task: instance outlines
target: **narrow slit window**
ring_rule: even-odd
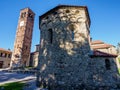
[[[71,38],[72,36],[72,41],[74,41],[74,31],[72,29]]]
[[[110,60],[109,59],[105,59],[105,66],[107,70],[110,70]]]
[[[49,28],[48,33],[49,42],[52,44],[53,34],[52,29],[50,29]]]

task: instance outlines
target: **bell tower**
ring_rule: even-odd
[[[28,65],[30,54],[31,47],[32,37],[34,22],[35,13],[30,9],[28,8],[24,8],[26,9],[22,9],[20,12],[20,13],[17,29],[16,34],[16,38],[14,44],[14,49],[11,60],[11,64],[10,67],[12,68],[16,68],[21,67],[28,66]]]

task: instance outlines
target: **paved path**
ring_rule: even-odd
[[[0,70],[0,85],[7,83],[14,82],[22,82],[26,83],[23,89],[24,90],[46,90],[48,89],[38,88],[36,86],[36,76],[35,75],[27,74],[21,74],[15,73],[11,72],[13,73],[6,72],[2,72],[2,70]]]
[[[27,80],[35,80],[36,79],[35,75],[27,74],[20,74],[14,73],[4,72],[0,71],[0,85],[3,84],[13,82],[15,82]]]

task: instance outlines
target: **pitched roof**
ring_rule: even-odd
[[[92,41],[91,44],[91,45],[98,44],[103,44],[105,43],[100,40],[94,40],[96,41]]]
[[[7,52],[12,53],[12,51],[1,48],[0,47],[0,51],[4,51]]]
[[[113,45],[107,44],[102,44],[104,45],[99,45],[95,46],[91,45],[91,48],[94,49],[102,49],[109,48]]]
[[[92,41],[91,44],[91,48],[94,49],[102,49],[111,48],[109,47],[114,46],[109,44],[102,42],[104,41],[98,40],[94,40],[96,41]]]

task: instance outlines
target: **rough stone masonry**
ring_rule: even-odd
[[[14,49],[11,60],[10,68],[19,68],[24,67],[29,65],[29,61],[31,46],[32,39],[32,35],[34,23],[34,19],[35,15],[33,11],[32,10],[28,8],[25,8],[20,11],[20,15],[18,23],[18,25],[16,33],[16,38],[14,44]]]
[[[37,86],[42,86],[51,90],[82,90],[83,87],[89,87],[100,86],[100,83],[102,83],[102,79],[101,78],[101,82],[96,84],[97,80],[95,81],[93,77],[93,72],[95,76],[97,73],[99,77],[99,72],[96,68],[99,63],[97,63],[96,59],[91,58],[90,55],[91,50],[90,45],[90,19],[87,7],[85,6],[77,6],[61,5],[52,9],[41,16],[40,17],[40,21],[39,26],[41,31],[40,44],[40,52],[38,69],[37,78]],[[114,72],[116,76],[117,70],[116,68],[113,64],[114,71],[111,70],[107,75]],[[112,76],[110,76],[112,85],[117,81],[115,80],[114,80]],[[108,85],[109,82],[105,82],[104,85]],[[95,63],[96,65],[93,64]]]

